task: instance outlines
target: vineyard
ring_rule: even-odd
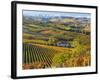
[[[84,16],[81,15],[83,14],[73,13],[74,15],[72,16],[63,15],[66,13],[59,13],[58,11],[57,13],[51,12],[37,12],[32,11],[33,13],[33,14],[25,15],[23,10],[23,33],[22,37],[23,41],[23,52],[22,61],[23,63],[22,68],[25,69],[39,69],[52,68],[71,67],[79,67],[90,66],[91,64],[91,26],[91,20],[89,17],[90,15],[88,14]],[[76,15],[81,16],[79,17],[73,16]],[[57,14],[60,16],[55,16]],[[37,16],[34,14],[35,13],[37,14]],[[70,13],[67,13],[68,14],[70,15]],[[45,16],[48,15],[48,17]],[[41,18],[40,16],[41,13]],[[29,10],[28,12],[30,12]]]
[[[42,69],[46,68],[61,67],[70,67],[87,66],[91,65],[90,62],[91,64],[90,59],[90,55],[88,51],[87,50],[84,55],[83,52],[82,54],[78,54],[77,51],[76,53],[77,49],[76,47],[75,53],[72,53],[72,50],[74,49],[63,48],[61,47],[49,46],[37,44],[25,43],[23,45],[23,69]],[[84,52],[85,48],[84,50],[82,49],[81,51]],[[80,52],[78,52],[80,53],[82,52]]]
[[[40,68],[51,67],[52,59],[54,55],[54,52],[56,55],[57,51],[53,49],[45,48],[39,46],[28,44],[23,44],[23,62],[24,66],[23,64],[24,69],[30,68],[34,69],[32,68]]]

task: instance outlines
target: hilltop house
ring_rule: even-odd
[[[58,43],[57,41],[57,46],[66,47],[71,47],[70,43],[67,41],[59,41]]]

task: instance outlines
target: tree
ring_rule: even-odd
[[[64,63],[66,63],[67,60],[70,60],[71,56],[72,58],[72,53],[68,52],[64,53],[60,53],[55,55],[52,61],[52,66],[57,67],[62,67]]]
[[[50,37],[48,41],[48,44],[51,45],[56,45],[57,39],[52,37]]]
[[[90,37],[86,35],[80,35],[82,36],[77,36],[77,39],[76,37],[72,43],[73,47],[74,47],[73,52],[75,55],[75,56],[79,55],[77,56],[81,55],[86,54],[87,50],[90,50]]]

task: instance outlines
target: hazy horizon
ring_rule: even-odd
[[[83,13],[69,12],[61,12],[47,11],[37,11],[27,10],[23,10],[23,15],[26,16],[40,17],[59,17],[63,16],[64,17],[75,17],[76,18],[81,17],[90,18],[91,16],[91,14],[89,13]]]

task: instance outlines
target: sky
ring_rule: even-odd
[[[91,16],[91,14],[89,13],[82,13],[68,12],[60,12],[46,11],[41,11],[27,10],[23,10],[23,15],[26,16],[30,16],[43,17],[50,17],[55,16],[59,17],[63,15],[63,16],[74,17],[83,17],[90,18]]]

